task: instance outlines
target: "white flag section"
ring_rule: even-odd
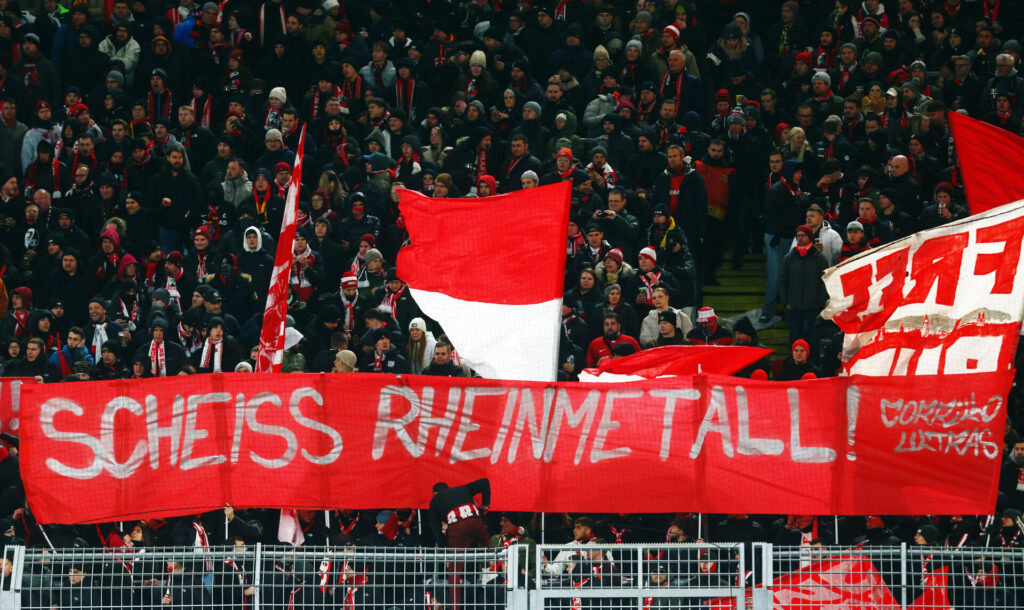
[[[565,251],[571,184],[562,183],[485,198],[431,199],[413,191],[402,190],[400,207],[411,242],[398,253],[397,269],[422,311],[441,325],[462,360],[485,378],[536,381],[555,381],[560,333]]]
[[[509,380],[554,381],[557,367],[559,325],[561,320],[561,298],[536,304],[516,305],[498,304],[457,299],[445,294],[409,288],[416,302],[425,313],[440,323],[463,361],[484,378]]]
[[[821,316],[833,319],[845,333],[843,356],[845,370],[850,374],[881,376],[947,374],[1002,371],[1012,368],[1024,311],[1024,286],[1021,253],[1024,236],[1024,199],[953,223],[924,231],[864,253],[826,271],[823,277],[831,299]]]

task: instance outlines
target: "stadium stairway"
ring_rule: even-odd
[[[765,268],[765,254],[747,254],[741,269],[733,269],[730,263],[731,257],[727,254],[725,263],[718,269],[717,276],[720,286],[704,286],[704,304],[713,308],[720,319],[728,319],[727,323],[753,310],[752,317],[755,321],[764,302]],[[785,320],[777,317],[773,325],[768,328],[758,330],[761,342],[768,348],[775,352],[771,359],[782,361],[788,354],[788,330]]]

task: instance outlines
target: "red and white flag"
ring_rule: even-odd
[[[954,374],[1012,370],[1024,311],[1024,261],[1021,256],[1024,237],[1024,199],[913,235],[861,254],[826,271],[823,277],[830,299],[821,317],[833,320],[845,333],[843,354],[844,368],[851,374],[883,376]]]
[[[284,347],[286,318],[287,314],[289,281],[293,259],[293,248],[297,227],[297,209],[301,178],[306,129],[303,125],[300,135],[296,159],[288,189],[276,253],[274,266],[270,281],[262,326],[255,372],[262,373],[281,372]]]
[[[569,213],[571,184],[567,182],[485,198],[433,199],[409,190],[401,191],[400,206],[411,243],[398,254],[397,269],[423,312],[440,323],[462,359],[485,378],[542,381],[555,381],[564,283],[565,238]]]

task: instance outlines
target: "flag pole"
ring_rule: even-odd
[[[287,195],[273,267],[267,294],[267,299],[262,323],[256,367],[256,373],[280,372],[283,354],[285,327],[287,312],[288,287],[293,261],[293,248],[297,225],[298,198],[300,189],[306,132],[305,124],[301,132],[292,175]]]

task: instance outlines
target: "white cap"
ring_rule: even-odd
[[[274,87],[269,94],[269,99],[275,99],[282,102],[282,103],[287,101],[287,97],[286,90],[282,87]]]
[[[284,349],[286,350],[290,349],[299,343],[304,338],[303,334],[294,328],[288,327],[285,331]]]
[[[411,320],[409,326],[409,330],[417,329],[426,332],[427,328],[424,320],[420,317],[416,317]]]

